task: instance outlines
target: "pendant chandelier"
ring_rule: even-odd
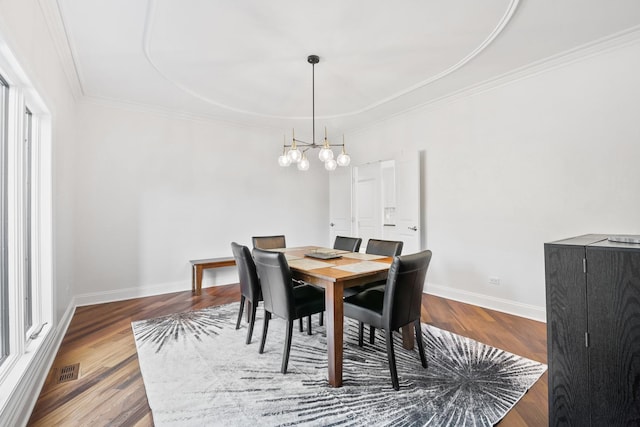
[[[348,166],[350,162],[350,158],[345,149],[344,138],[344,134],[342,144],[330,144],[327,137],[327,131],[325,126],[324,139],[323,144],[316,144],[315,137],[315,64],[319,63],[320,58],[316,55],[311,55],[306,59],[312,66],[312,142],[310,143],[295,138],[295,130],[292,131],[292,140],[291,144],[286,144],[286,135],[283,145],[283,153],[278,159],[279,166],[286,167],[296,162],[298,170],[304,171],[309,170],[310,164],[306,152],[312,149],[320,149],[318,155],[319,159],[324,162],[325,169],[330,171],[335,170],[337,166]],[[342,147],[341,153],[334,160],[334,154],[331,147]]]

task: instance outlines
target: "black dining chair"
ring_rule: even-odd
[[[365,253],[370,254],[386,256],[397,256],[401,255],[403,247],[403,242],[401,241],[384,240],[376,239],[369,239],[366,248]]]
[[[414,254],[395,257],[391,265],[384,290],[373,288],[344,299],[344,316],[359,320],[359,327],[358,346],[363,347],[363,331],[365,323],[377,328],[385,330],[387,353],[393,388],[399,391],[399,384],[395,359],[393,339],[393,331],[407,325],[413,323],[420,357],[423,368],[428,368],[424,350],[420,320],[422,296],[426,274],[432,255],[431,251],[427,250]]]
[[[248,248],[235,242],[231,242],[232,251],[238,270],[241,294],[240,306],[236,325],[236,329],[240,328],[242,316],[246,301],[248,305],[247,309],[249,317],[249,325],[246,340],[246,344],[250,344],[254,327],[257,307],[262,298],[261,288],[252,255]]]
[[[263,249],[275,249],[286,248],[286,240],[284,235],[275,235],[271,236],[252,236],[252,243],[254,248]],[[311,334],[311,318],[309,317],[307,322],[308,328],[308,334]],[[299,331],[303,333],[303,322],[301,318],[299,321]],[[294,287],[301,283],[294,280]],[[319,324],[322,325],[322,320]]]
[[[333,249],[343,250],[353,252],[359,252],[362,240],[361,238],[350,237],[340,236],[336,236],[333,247]]]
[[[252,238],[253,248],[266,249],[286,248],[286,241],[284,235],[274,235],[272,236],[253,236]]]
[[[375,255],[385,256],[389,257],[400,256],[403,248],[403,241],[397,241],[374,239],[369,239],[364,253]],[[348,297],[372,288],[378,288],[383,291],[387,281],[382,280],[361,285],[356,287],[348,288],[344,290],[344,296]],[[372,324],[369,329],[369,342],[374,345],[375,339],[375,328]]]
[[[369,239],[365,252],[366,254],[379,255],[381,256],[392,257],[401,255],[403,245],[403,241],[397,241],[373,239]],[[355,294],[376,286],[384,286],[387,281],[378,281],[359,286],[345,289],[344,292],[345,297],[351,296]]]
[[[291,345],[293,321],[325,310],[325,300],[324,291],[309,285],[302,285],[294,286],[291,272],[284,254],[279,252],[273,252],[254,248],[253,254],[258,274],[261,281],[265,312],[262,338],[259,351],[260,355],[264,352],[269,322],[273,315],[279,317],[287,321],[285,341],[281,367],[281,372],[286,374]]]

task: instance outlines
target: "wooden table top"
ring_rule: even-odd
[[[291,270],[309,274],[333,282],[350,280],[370,276],[388,270],[393,258],[389,257],[359,253],[355,253],[314,246],[272,249],[274,251],[283,252],[287,258]],[[311,257],[304,255],[316,251],[342,254],[343,257],[324,260]],[[352,271],[343,270],[338,267],[351,266]],[[314,266],[324,264],[327,266],[316,267]]]

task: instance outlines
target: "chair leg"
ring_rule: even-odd
[[[285,339],[284,350],[282,360],[281,373],[286,375],[287,371],[287,367],[290,354],[292,336],[293,324],[293,320],[289,320],[287,323],[286,334]]]
[[[247,300],[247,312],[246,314],[247,318],[247,322],[250,322],[250,315],[251,309],[254,304],[249,300]]]
[[[363,322],[359,322],[358,341],[358,345],[359,347],[363,347],[363,340],[364,328],[364,324]]]
[[[373,345],[375,342],[375,327],[371,326],[370,325],[369,332],[369,343]]]
[[[319,326],[323,326],[324,318],[324,312],[320,312],[319,315]]]
[[[414,328],[419,352],[421,361],[423,368],[427,368],[427,362],[424,350],[424,346],[423,341],[420,319],[416,319],[414,322]]]
[[[268,327],[268,324],[271,317],[271,313],[265,310],[265,314],[263,326],[263,331],[259,352],[261,355],[264,351],[265,346]]]
[[[303,319],[301,318],[299,318],[299,332],[303,332]]]
[[[246,341],[246,344],[250,344],[254,327],[256,315],[257,307],[258,303],[252,303],[251,306],[249,323]]]
[[[237,322],[236,325],[236,330],[240,328],[241,321],[245,303],[245,296],[243,295],[241,295],[240,305]]]
[[[307,318],[307,335],[312,335],[312,328],[311,321],[311,317],[310,314]]]
[[[386,330],[386,340],[387,352],[393,388],[397,391],[399,390],[399,383],[397,373],[395,357],[393,342],[393,331],[389,330]]]

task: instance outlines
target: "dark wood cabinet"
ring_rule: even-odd
[[[640,426],[640,244],[610,242],[607,235],[592,234],[545,244],[545,263],[548,359],[549,371],[549,425],[598,426]]]

